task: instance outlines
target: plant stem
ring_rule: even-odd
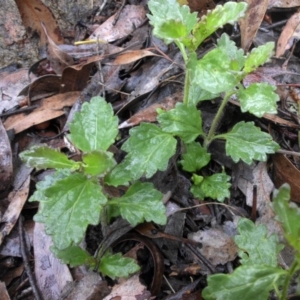
[[[283,288],[280,300],[286,300],[287,298],[288,293],[288,289],[290,285],[290,280],[291,282],[292,277],[299,266],[297,260],[295,259],[288,272],[288,274],[285,279],[283,286]]]
[[[190,79],[190,73],[188,69],[186,69],[185,79],[184,88],[183,103],[186,105],[188,105],[189,97]]]
[[[207,147],[210,143],[215,135],[217,128],[224,111],[224,109],[229,100],[229,99],[234,92],[231,91],[226,93],[217,112],[216,116],[215,116],[208,134],[206,139],[205,140],[205,147]]]

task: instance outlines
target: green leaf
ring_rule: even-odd
[[[274,51],[274,42],[269,42],[265,44],[253,49],[246,59],[245,66],[243,71],[246,73],[249,73],[255,70],[261,65],[262,65],[267,62],[269,58],[273,55]]]
[[[193,80],[197,81],[200,87],[205,90],[209,91],[211,93],[219,93],[227,91],[233,90],[240,80],[238,76],[234,72],[230,72],[231,62],[230,58],[227,54],[225,49],[221,48],[217,48],[207,53],[204,57],[193,64],[190,61],[187,67],[192,70],[192,74]]]
[[[285,237],[290,245],[296,250],[300,253],[300,209],[295,203],[289,202],[290,198],[290,188],[287,184],[283,184],[279,190],[275,190],[273,194],[273,201],[272,206],[277,216],[276,218],[281,222],[284,232]]]
[[[199,102],[207,100],[211,100],[216,98],[220,96],[220,94],[219,93],[215,93],[205,90],[199,86],[199,82],[196,77],[194,77],[191,80],[189,91],[188,101],[189,105],[191,105],[196,106]]]
[[[188,106],[182,103],[177,103],[175,108],[165,112],[159,114],[157,119],[163,131],[179,136],[184,142],[189,143],[195,140],[198,136],[203,134],[202,127],[202,123],[201,114],[199,110],[194,106]]]
[[[268,235],[268,231],[265,225],[259,225],[255,226],[253,222],[245,218],[241,218],[238,223],[238,227],[239,235],[236,235],[234,238],[236,245],[240,248],[239,255],[241,259],[240,262],[244,265],[252,265],[256,264],[259,265],[263,265],[275,267],[278,265],[277,259],[278,253],[282,250],[283,246],[279,245],[278,238],[276,234]]]
[[[202,199],[206,197],[207,197],[218,200],[218,201],[223,202],[225,199],[230,197],[230,194],[229,189],[231,185],[228,181],[230,180],[230,176],[224,173],[218,173],[213,175],[205,177],[201,180],[202,175],[199,179],[198,176],[194,174],[193,177],[194,184],[191,189],[191,191],[195,197]]]
[[[148,178],[154,175],[158,170],[163,171],[167,168],[169,159],[175,154],[177,141],[171,134],[164,132],[156,125],[148,123],[141,123],[140,126],[133,128],[129,131],[130,136],[128,140],[123,144],[122,149],[128,153],[123,162],[114,169],[112,171],[106,178],[106,182],[112,185],[121,185],[127,184],[129,180],[136,180],[144,175]]]
[[[28,166],[33,167],[37,169],[45,169],[49,168],[62,169],[68,169],[75,170],[80,167],[80,163],[73,161],[68,159],[66,155],[58,151],[53,149],[46,146],[34,146],[30,148],[32,149],[20,153],[20,157]]]
[[[237,123],[229,133],[218,135],[214,139],[221,138],[226,140],[226,151],[227,155],[231,156],[234,161],[237,162],[241,159],[248,164],[252,164],[253,160],[266,161],[267,157],[267,154],[275,153],[279,149],[279,145],[273,141],[271,136],[266,133],[261,131],[260,128],[256,127],[253,122],[246,122],[248,123],[242,122]]]
[[[119,198],[115,198],[109,201],[108,205],[114,205],[118,207],[122,218],[126,219],[134,228],[136,225],[145,221],[150,222],[152,221],[158,224],[164,225],[166,222],[165,208],[162,202],[163,195],[159,191],[155,189],[151,183],[145,183],[137,182],[131,186],[123,196]]]
[[[241,105],[241,109],[243,113],[248,111],[258,117],[262,117],[266,113],[277,114],[277,107],[276,102],[279,101],[279,96],[275,93],[276,87],[271,85],[267,83],[253,83],[249,87],[245,89],[240,89],[237,93],[237,97],[239,98]]]
[[[147,15],[150,21],[150,24],[154,26],[153,33],[156,36],[164,40],[168,44],[174,40],[183,38],[187,36],[191,31],[197,22],[197,13],[190,13],[189,7],[185,5],[181,7],[176,0],[151,0],[147,3],[152,15]]]
[[[121,253],[113,254],[111,254],[108,250],[101,259],[99,267],[99,272],[113,279],[117,277],[128,277],[129,275],[139,271],[140,268],[133,259],[125,257],[123,257]]]
[[[69,137],[76,147],[85,152],[89,152],[95,150],[107,150],[111,144],[113,144],[118,132],[118,118],[114,116],[113,110],[110,104],[106,103],[104,99],[100,97],[93,97],[89,103],[84,103],[82,106],[81,112],[76,113],[73,120],[69,125],[71,133],[68,137]]]
[[[209,36],[219,28],[228,23],[232,24],[236,21],[241,17],[243,17],[247,7],[247,4],[244,2],[235,3],[237,2],[226,2],[223,6],[217,5],[215,9],[211,11],[208,11],[207,15],[203,16],[199,22],[195,26],[192,32],[193,36],[194,36],[192,42],[193,46],[193,50],[196,50],[201,43]]]
[[[59,249],[54,246],[51,247],[51,250],[57,258],[61,259],[63,263],[68,264],[72,267],[74,267],[82,265],[88,265],[89,267],[93,267],[96,265],[96,261],[93,256],[91,256],[88,252],[76,245],[72,245],[62,250]]]
[[[219,274],[208,276],[208,286],[201,292],[205,300],[254,300],[252,299],[260,300],[264,300],[268,299],[270,291],[273,290],[275,284],[279,282],[283,276],[287,275],[287,272],[279,268],[261,265],[255,264],[257,265],[244,265],[239,267],[231,274]]]
[[[179,162],[182,164],[184,170],[192,173],[197,171],[208,164],[211,158],[211,156],[204,147],[202,147],[200,143],[194,142],[193,142],[186,145],[185,144],[186,151],[182,156],[183,159]]]
[[[240,71],[243,68],[246,58],[242,49],[238,49],[233,41],[230,40],[229,36],[225,33],[223,33],[220,38],[219,38],[217,43],[219,48],[222,48],[230,59],[230,70],[236,71]]]
[[[95,176],[101,174],[102,175],[106,173],[116,165],[116,163],[111,152],[101,151],[94,151],[83,155],[83,161],[84,163],[83,168],[85,173],[91,175]]]
[[[37,186],[38,190],[43,195],[41,199],[42,203],[36,220],[45,224],[46,233],[52,236],[54,244],[60,250],[68,247],[73,243],[80,243],[89,224],[95,225],[99,223],[100,213],[102,207],[107,201],[106,197],[103,195],[101,187],[96,180],[89,178],[82,174],[74,173],[62,179],[55,180],[51,186],[44,188],[44,185],[40,191],[40,186]]]

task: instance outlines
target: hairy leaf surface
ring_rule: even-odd
[[[255,70],[261,65],[262,65],[268,61],[270,57],[274,54],[274,42],[269,42],[265,44],[253,49],[246,59],[245,66],[243,71],[246,73],[249,73]]]
[[[59,249],[64,249],[68,247],[73,243],[79,243],[82,239],[89,224],[95,225],[99,223],[100,213],[102,205],[106,204],[107,200],[105,196],[103,195],[101,187],[98,182],[91,179],[82,174],[74,173],[63,179],[56,180],[53,185],[41,191],[43,195],[42,199],[43,204],[34,219],[45,224],[46,233],[52,236],[55,246]]]
[[[164,40],[167,44],[177,39],[185,38],[191,31],[197,22],[197,13],[190,13],[189,7],[185,5],[181,7],[176,0],[166,0],[162,1],[158,0],[151,0],[147,3],[152,15],[147,15],[150,21],[150,24],[154,26],[153,30],[153,34],[158,37]]]
[[[114,115],[113,109],[110,104],[106,103],[104,99],[100,97],[93,97],[89,103],[83,103],[81,111],[76,113],[73,120],[70,124],[70,128],[71,134],[68,136],[75,146],[84,152],[89,152],[95,150],[107,150],[109,146],[113,144],[118,132],[118,119]]]
[[[207,15],[203,16],[199,22],[195,26],[192,32],[193,36],[194,36],[192,41],[193,45],[193,50],[196,50],[201,43],[209,36],[219,28],[223,26],[228,23],[232,24],[240,18],[244,16],[244,12],[246,11],[247,5],[245,2],[238,2],[240,3],[232,2],[226,2],[223,6],[217,5],[215,9],[211,11],[208,11]]]
[[[181,163],[184,170],[192,173],[197,171],[208,164],[211,158],[211,154],[209,154],[205,148],[201,146],[201,144],[197,142],[191,142],[193,143],[186,144],[185,147],[186,152],[182,155],[182,160],[179,162]]]
[[[99,267],[99,271],[105,275],[110,277],[110,278],[114,279],[117,277],[128,277],[129,275],[139,271],[140,268],[133,259],[125,257],[123,257],[121,253],[113,254],[107,251],[101,259]]]
[[[207,197],[218,200],[218,201],[222,202],[227,198],[231,195],[230,194],[229,189],[231,185],[228,181],[230,180],[230,176],[229,176],[224,173],[218,173],[210,176],[203,177],[194,174],[193,177],[194,184],[191,189],[191,191],[195,197],[197,197],[201,199],[203,199]]]
[[[278,265],[277,258],[278,254],[282,248],[279,244],[277,235],[273,234],[269,236],[266,226],[261,224],[256,226],[253,222],[245,218],[241,218],[238,223],[238,228],[239,234],[234,237],[235,242],[240,249],[239,254],[240,258],[241,258],[240,262],[244,265],[250,265],[254,264],[270,266],[275,267]]]
[[[237,123],[229,133],[218,135],[214,138],[221,138],[226,140],[226,151],[227,155],[231,156],[234,161],[237,162],[241,159],[248,164],[251,164],[253,160],[266,161],[267,157],[267,154],[275,153],[279,149],[279,145],[273,141],[271,136],[266,133],[261,131],[260,128],[256,127],[253,122],[246,122],[248,123],[242,122]]]
[[[62,169],[68,169],[75,170],[80,167],[80,163],[68,159],[68,158],[65,154],[46,146],[34,146],[30,148],[32,149],[20,153],[20,158],[28,165],[37,169],[45,169],[49,168]]]
[[[105,151],[92,151],[94,152],[87,153],[83,155],[83,161],[84,163],[83,168],[85,173],[93,176],[102,175],[106,173],[116,165],[116,163],[113,157],[113,153]]]
[[[54,246],[51,247],[51,251],[53,252],[55,256],[63,261],[63,263],[68,264],[72,267],[74,267],[82,265],[86,265],[90,267],[94,267],[96,265],[96,261],[94,257],[90,255],[87,251],[76,245],[72,245],[62,250],[59,249]]]
[[[115,198],[109,201],[109,205],[117,206],[122,217],[128,221],[132,226],[136,226],[136,225],[145,221],[150,222],[152,221],[158,224],[164,225],[166,222],[165,208],[162,202],[163,195],[159,191],[155,189],[151,183],[145,183],[137,182],[131,186],[123,196],[119,198]]]
[[[203,134],[202,127],[202,121],[200,111],[194,106],[188,106],[182,103],[178,103],[175,108],[168,111],[160,113],[157,118],[160,125],[163,131],[167,132],[180,137],[184,142],[189,143],[195,140],[198,136]]]
[[[253,83],[248,88],[244,89],[240,89],[237,94],[239,100],[240,100],[242,112],[249,112],[253,114],[258,117],[263,117],[264,113],[277,114],[277,107],[276,102],[279,101],[279,96],[275,93],[276,87],[271,85],[267,83]]]
[[[264,300],[268,299],[269,293],[274,287],[273,285],[278,282],[281,278],[287,274],[287,272],[279,268],[261,265],[243,265],[234,270],[234,272],[230,274],[216,274],[208,277],[208,286],[203,290],[202,295],[205,300],[246,300]]]
[[[295,249],[300,252],[300,209],[295,203],[289,202],[290,198],[290,187],[285,183],[279,190],[275,190],[272,204],[277,216],[277,218],[282,224],[284,230],[285,236],[290,245]]]

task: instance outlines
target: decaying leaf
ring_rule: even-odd
[[[300,171],[294,165],[285,155],[281,154],[277,154],[273,156],[274,171],[273,169],[274,183],[277,189],[278,188],[282,185],[282,184],[287,183],[291,186],[291,199],[296,202],[300,202]]]
[[[13,171],[12,157],[12,153],[9,139],[2,123],[1,118],[0,120],[0,171],[0,192],[2,192],[8,190],[11,186]]]
[[[268,9],[275,7],[287,8],[300,6],[300,4],[299,0],[270,0],[268,5]]]
[[[12,116],[6,119],[4,123],[6,130],[13,129],[15,130],[15,134],[21,132],[29,128],[34,125],[39,124],[44,122],[58,117],[64,114],[63,108],[66,107],[71,106],[75,103],[77,99],[80,94],[79,92],[70,92],[68,93],[60,94],[41,100],[39,107],[29,114],[20,114]]]
[[[50,62],[52,68],[58,75],[62,73],[65,67],[72,65],[75,63],[74,59],[67,53],[61,50],[52,39],[48,33],[48,29],[46,27],[42,22],[41,24],[47,39],[47,57]]]
[[[284,55],[285,51],[290,49],[292,46],[294,42],[294,40],[296,40],[300,39],[300,12],[297,12],[290,18],[285,26],[282,31],[280,36],[278,40],[276,52],[276,57],[280,57],[280,56]]]
[[[244,49],[246,53],[248,51],[257,32],[260,26],[268,6],[268,0],[245,0],[248,4],[248,8],[246,12],[245,17],[241,18],[239,22],[240,23],[241,33],[241,45],[243,49]]]
[[[87,40],[91,40],[99,38],[99,40],[107,42],[111,42],[121,38],[125,37],[131,33],[143,23],[146,19],[146,12],[144,6],[140,5],[126,5],[123,9],[116,24],[114,26],[114,21],[117,15],[117,13],[111,17],[97,28]]]
[[[23,22],[29,35],[33,35],[34,33],[38,33],[40,37],[40,44],[45,47],[47,39],[41,24],[42,21],[47,28],[49,35],[53,41],[57,44],[63,43],[63,38],[60,32],[57,22],[49,8],[39,0],[16,0],[16,3],[20,12],[21,17]]]

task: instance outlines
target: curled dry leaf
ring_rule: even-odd
[[[294,42],[294,40],[296,40],[300,39],[300,12],[298,12],[291,16],[291,17],[283,29],[280,36],[278,40],[276,51],[276,57],[280,57],[284,54],[286,50],[289,50],[292,46]]]
[[[117,16],[117,13],[111,17],[97,28],[91,35],[88,40],[99,39],[106,42],[111,42],[121,38],[125,37],[131,33],[142,24],[146,19],[146,13],[145,8],[141,5],[126,5],[123,9],[116,24],[113,25],[114,21]]]
[[[41,24],[43,29],[46,36],[48,42],[47,45],[47,57],[53,70],[54,70],[57,75],[62,74],[63,71],[65,67],[72,65],[75,63],[74,59],[68,54],[60,49],[52,39],[48,33],[48,31],[46,27],[42,22]]]
[[[148,56],[159,56],[148,50],[143,49],[141,50],[135,50],[127,51],[118,55],[116,59],[111,63],[108,64],[115,65],[120,65],[127,64],[131,63]]]
[[[24,25],[29,35],[33,35],[34,33],[38,33],[40,37],[40,44],[45,47],[47,39],[41,24],[42,21],[48,29],[48,33],[52,40],[57,44],[63,43],[63,38],[61,34],[57,23],[52,13],[48,7],[44,5],[42,1],[38,0],[15,0],[16,3],[20,12],[21,17]]]
[[[269,0],[249,0],[245,1],[248,3],[248,8],[244,17],[240,19],[239,24],[240,22],[241,34],[241,45],[243,49],[244,49],[246,53],[249,49],[254,39],[263,19],[266,12]]]

